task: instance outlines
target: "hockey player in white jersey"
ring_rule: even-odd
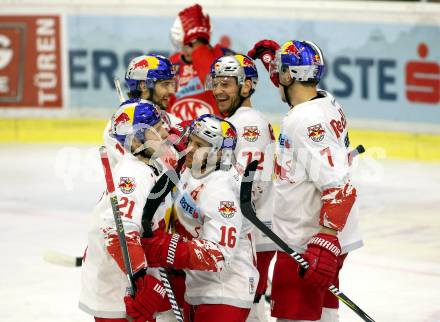
[[[233,151],[236,145],[237,135],[232,124],[213,115],[206,114],[193,121],[190,132],[186,167],[182,174],[174,199],[174,206],[179,222],[183,227],[188,238],[183,238],[182,235],[159,232],[152,238],[142,238],[142,243],[149,266],[155,267],[159,266],[184,269],[186,273],[185,310],[186,321],[199,322],[221,322],[225,321],[244,322],[248,314],[253,301],[258,280],[258,272],[255,266],[255,249],[251,234],[252,225],[242,216],[239,204],[239,193],[241,177],[233,165],[234,161]]]
[[[113,170],[113,175],[123,223],[132,266],[135,276],[141,276],[136,279],[137,293],[148,294],[149,300],[148,310],[143,311],[142,319],[146,320],[153,319],[153,314],[164,305],[164,289],[158,279],[151,275],[153,271],[148,269],[148,275],[142,276],[147,263],[140,242],[140,236],[143,232],[141,222],[142,212],[149,192],[155,183],[160,173],[154,160],[161,152],[168,135],[158,107],[150,102],[146,101],[137,101],[124,103],[114,115],[111,121],[112,136],[121,144],[125,152],[116,166]],[[84,311],[94,316],[96,321],[103,322],[127,321],[124,297],[128,284],[120,248],[109,198],[105,192],[93,211],[92,226],[88,234],[88,246],[84,255],[82,270],[81,290],[79,307]],[[158,209],[153,221],[153,229],[157,229],[165,213],[171,209],[171,199],[169,195]]]
[[[356,199],[356,190],[351,183],[349,170],[351,162],[349,154],[349,141],[347,127],[347,120],[341,107],[330,93],[316,88],[324,73],[325,65],[322,53],[318,46],[312,42],[292,40],[284,43],[276,53],[272,52],[275,46],[273,41],[264,41],[257,43],[258,51],[263,55],[275,57],[270,64],[271,79],[278,83],[282,100],[288,104],[290,109],[282,120],[280,136],[276,151],[275,170],[275,185],[273,231],[292,248],[303,255],[310,265],[308,271],[299,270],[296,262],[286,253],[278,252],[272,281],[272,316],[277,317],[277,322],[296,321],[320,321],[331,322],[338,321],[338,300],[327,289],[331,283],[338,286],[338,276],[347,252],[362,246],[358,225]]]
[[[238,163],[244,168],[253,160],[259,160],[258,171],[255,176],[253,185],[254,189],[253,199],[257,215],[271,229],[273,208],[272,199],[272,178],[274,147],[275,139],[271,125],[263,114],[252,107],[251,96],[254,92],[258,81],[258,73],[255,65],[251,58],[241,54],[222,56],[212,64],[207,80],[206,86],[208,90],[212,90],[219,110],[237,129],[237,146],[234,153]],[[260,279],[256,292],[255,303],[247,320],[248,322],[265,321],[264,302],[259,300],[266,290],[269,263],[275,252],[275,245],[270,239],[259,231],[255,231],[257,258],[257,265],[260,275]]]
[[[148,100],[159,106],[161,112],[166,125],[170,128],[174,127],[182,121],[178,118],[171,114],[166,112],[167,107],[171,96],[175,94],[176,82],[174,69],[170,61],[164,56],[153,54],[143,55],[133,58],[128,65],[125,77],[126,84],[129,90],[127,94],[130,101],[141,100]],[[111,163],[113,167],[125,152],[120,143],[111,136],[110,121],[104,131],[104,141],[109,153]]]

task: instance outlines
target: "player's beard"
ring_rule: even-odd
[[[158,97],[155,95],[153,95],[152,101],[159,106],[162,110],[166,110],[168,106],[169,100],[170,100],[169,96],[166,96]]]

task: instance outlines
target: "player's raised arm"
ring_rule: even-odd
[[[260,41],[256,43],[252,49],[248,52],[248,56],[255,60],[260,59],[266,69],[270,74],[270,78],[273,84],[277,87],[279,86],[279,81],[276,75],[271,72],[271,64],[275,59],[276,53],[280,48],[279,44],[273,40],[269,40],[265,39]]]

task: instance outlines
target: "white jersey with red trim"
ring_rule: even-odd
[[[91,228],[88,234],[88,243],[82,266],[82,275],[79,308],[95,317],[110,318],[122,318],[126,316],[123,298],[126,294],[126,289],[128,285],[127,277],[118,264],[122,262],[119,246],[115,247],[117,254],[110,254],[109,248],[113,244],[118,243],[113,214],[109,197],[105,192],[93,211],[91,221]],[[141,222],[143,209],[148,195],[158,178],[158,174],[156,170],[130,154],[124,154],[113,170],[113,177],[125,232],[130,251],[130,257],[134,271],[144,267],[146,263],[144,254],[140,245],[140,236],[143,232]],[[162,219],[170,214],[172,202],[170,194],[164,200],[153,217],[153,229],[157,229]],[[156,269],[148,269],[148,273],[158,277]],[[117,263],[115,256],[120,256]]]
[[[256,160],[260,162],[255,175],[253,185],[253,199],[258,218],[271,229],[272,225],[273,199],[273,184],[272,179],[275,142],[272,126],[263,114],[253,108],[242,106],[236,110],[232,116],[226,119],[234,125],[237,131],[237,145],[235,150],[235,154],[238,164],[244,169],[251,161]],[[254,230],[257,251],[268,251],[277,249],[275,244],[265,235],[258,230]]]
[[[251,236],[252,224],[241,215],[239,200],[239,188],[241,177],[234,166],[227,170],[217,170],[199,178],[193,177],[190,169],[185,169],[182,174],[180,183],[174,197],[174,207],[179,222],[194,238],[201,239],[211,242],[220,250],[224,258],[224,262],[219,264],[224,268],[218,272],[195,270],[186,270],[186,286],[185,299],[190,305],[209,304],[224,304],[246,308],[251,308],[254,297],[259,275],[255,265],[255,246]]]
[[[347,127],[347,121],[341,106],[337,103],[333,96],[327,92],[319,90],[320,97],[300,104],[291,109],[283,118],[275,157],[274,206],[273,228],[275,233],[297,252],[303,253],[310,238],[320,230],[319,217],[322,205],[321,194],[324,189],[348,183],[350,179],[349,141]],[[345,227],[338,235],[343,253],[363,246],[358,226],[358,210],[355,202],[352,208]]]

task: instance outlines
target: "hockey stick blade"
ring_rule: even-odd
[[[60,266],[73,267],[78,267],[82,266],[82,257],[77,257],[65,254],[52,250],[48,250],[43,254],[43,258],[46,262]]]
[[[252,187],[254,175],[258,165],[258,161],[254,160],[246,167],[241,184],[240,197],[240,205],[243,215],[263,233],[271,239],[274,243],[298,262],[303,268],[307,269],[309,265],[302,256],[289,247],[285,242],[262,222],[258,219],[251,199],[252,197]],[[363,320],[367,322],[374,322],[374,320],[369,316],[344,294],[335,286],[331,285],[328,290],[350,308]]]
[[[360,154],[364,153],[365,151],[365,149],[363,145],[358,145],[356,148],[351,151],[350,150],[349,157],[352,159]]]

